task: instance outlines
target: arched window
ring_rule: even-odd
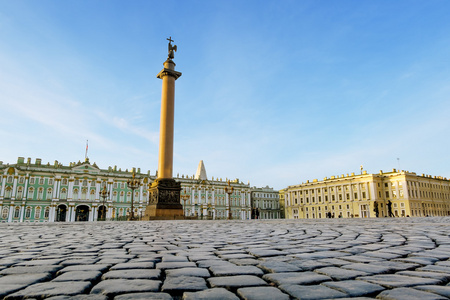
[[[7,219],[8,217],[9,210],[8,207],[4,207],[2,211],[2,217],[3,219]]]
[[[131,192],[127,192],[127,196],[125,197],[127,197],[126,201],[130,202],[131,200]]]
[[[38,191],[37,200],[42,200],[43,198],[44,189],[41,187],[37,189],[39,190]]]
[[[79,198],[79,190],[75,188],[73,191],[73,200],[77,201]]]
[[[52,199],[52,188],[48,188],[47,191],[46,199],[48,200]]]
[[[85,178],[85,181],[84,179],[82,184],[85,188],[87,186],[88,182]]]
[[[79,185],[79,181],[77,178],[74,182],[74,185]]]
[[[87,198],[87,189],[85,188],[82,189],[81,200],[86,200]]]
[[[39,183],[41,185],[45,184],[44,183],[44,178],[40,178]]]
[[[118,201],[123,202],[124,202],[124,193],[122,190],[120,193],[120,200]]]
[[[14,212],[14,218],[19,218],[20,214],[20,207],[18,206],[16,206]]]
[[[8,176],[7,179],[7,183],[12,183],[13,181],[13,176]]]
[[[60,195],[60,199],[65,200],[67,199],[67,190],[66,188],[62,188],[61,191]]]
[[[90,200],[93,201],[95,200],[95,191],[93,188],[90,192]]]
[[[7,199],[11,198],[12,190],[10,186],[8,186],[7,188],[6,186],[4,198]]]
[[[123,216],[124,210],[125,209],[121,208],[119,210],[119,216]]]
[[[34,199],[34,188],[32,187],[31,186],[28,190],[28,194],[25,196],[28,198]]]
[[[62,185],[67,185],[67,179],[63,178],[65,179],[62,179]]]
[[[117,201],[120,199],[117,199],[117,193],[115,190],[113,193],[113,199],[116,199]]]
[[[24,182],[24,177],[22,176],[20,177],[19,178],[19,184],[23,184]]]
[[[16,198],[17,200],[21,200],[23,195],[23,187],[19,187],[17,191]]]
[[[35,208],[35,212],[34,217],[36,219],[40,219],[41,215],[41,206],[40,208],[39,206]]]
[[[31,207],[28,206],[26,209],[25,216],[25,218],[29,219],[31,216]]]
[[[44,216],[45,219],[48,219],[49,217],[50,206],[49,208],[48,205],[45,209]]]

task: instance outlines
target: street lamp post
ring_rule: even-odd
[[[225,191],[228,195],[228,205],[229,209],[228,214],[228,220],[230,220],[232,219],[231,206],[231,194],[232,194],[234,189],[230,184],[230,180],[228,180],[228,186],[225,187]]]
[[[132,190],[131,205],[131,209],[130,220],[134,220],[134,192],[140,185],[140,180],[135,178],[135,174],[133,170],[132,179],[127,180],[127,187]]]
[[[183,200],[184,204],[183,212],[185,217],[186,217],[186,202],[190,197],[190,196],[187,192],[186,194],[186,190],[184,190],[184,194],[181,194],[181,199]]]
[[[106,210],[105,201],[108,196],[109,198],[110,193],[108,190],[107,192],[106,183],[103,188],[100,192],[100,197],[102,197],[103,201],[103,207],[102,218],[104,222],[106,219]]]

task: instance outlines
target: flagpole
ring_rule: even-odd
[[[88,147],[88,141],[87,139],[86,144],[85,159],[85,161],[87,161],[87,157]]]

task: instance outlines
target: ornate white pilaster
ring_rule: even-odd
[[[26,209],[25,206],[24,202],[21,206],[20,217],[20,218],[19,222],[23,222],[25,209]]]
[[[11,200],[14,201],[16,196],[17,184],[18,176],[16,175],[14,176],[13,187],[11,196]]]
[[[102,181],[98,180],[96,182],[96,189],[95,196],[95,200],[98,201],[100,200],[100,186],[101,182]]]
[[[71,201],[73,197],[74,180],[75,179],[69,179],[68,194],[67,201]]]
[[[12,203],[10,203],[9,209],[8,222],[12,222],[14,210],[14,204]]]
[[[4,198],[5,188],[7,177],[8,176],[4,175],[2,177],[2,187],[0,193],[0,200]]]

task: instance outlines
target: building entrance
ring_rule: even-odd
[[[89,219],[89,206],[85,205],[81,205],[76,208],[75,222],[76,221],[88,221]]]
[[[104,221],[106,218],[106,210],[105,206],[101,205],[98,209],[98,216],[97,220],[100,221]]]
[[[66,221],[67,207],[65,205],[61,204],[57,206],[56,222],[64,222]]]

